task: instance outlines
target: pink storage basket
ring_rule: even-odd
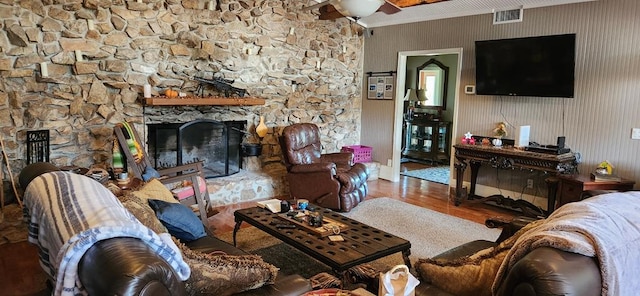
[[[349,146],[343,146],[341,149],[342,152],[352,152],[354,156],[354,162],[357,163],[371,162],[372,160],[372,147],[361,145],[353,145]]]

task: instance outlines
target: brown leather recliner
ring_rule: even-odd
[[[364,200],[368,192],[367,180],[369,175],[369,169],[363,164],[359,163],[353,164],[353,154],[349,152],[343,152],[322,154],[322,148],[319,129],[315,124],[307,123],[297,123],[284,128],[280,142],[282,148],[284,161],[288,171],[287,176],[292,198],[305,199],[319,206],[343,212],[347,212]]]

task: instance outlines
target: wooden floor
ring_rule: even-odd
[[[388,197],[447,214],[479,223],[483,223],[487,217],[513,217],[514,213],[502,209],[486,205],[465,203],[456,207],[450,199],[448,185],[430,182],[410,177],[400,176],[400,181],[395,183],[384,180],[369,181],[369,192],[367,199],[382,197]],[[34,246],[26,242],[0,245],[0,295],[25,295],[34,296],[47,295],[45,291],[45,276],[40,267],[37,260],[37,251]],[[216,234],[232,231],[234,225],[233,213],[236,209],[254,206],[256,202],[247,202],[234,205],[215,208],[220,212],[209,219],[210,224]],[[411,170],[425,167],[425,165],[414,163],[406,163],[402,165],[402,170]]]
[[[457,217],[484,224],[485,220],[490,217],[500,217],[509,218],[514,216],[514,212],[488,205],[463,203],[459,206],[455,206],[453,202],[453,195],[449,197],[449,186],[446,185],[401,175],[400,181],[396,183],[380,179],[369,182],[369,193],[366,199],[371,199],[381,197],[389,197],[422,207]],[[233,212],[238,209],[255,206],[255,202],[246,202],[215,208],[220,212],[209,219],[212,230],[215,234],[219,234],[232,231],[234,226],[233,216]],[[424,168],[430,166],[418,163],[409,162],[402,164],[401,169],[404,171]],[[242,226],[248,226],[245,222]]]

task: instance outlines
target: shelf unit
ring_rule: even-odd
[[[182,97],[170,98],[162,96],[145,99],[145,104],[149,106],[242,106],[265,105],[265,99],[253,97]]]
[[[451,126],[451,122],[439,121],[406,121],[405,139],[403,156],[410,158],[435,162],[439,162],[443,160],[448,162],[450,156]]]

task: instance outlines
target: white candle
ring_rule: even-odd
[[[346,45],[343,45],[342,48],[343,53],[346,53],[347,51],[347,49]]]
[[[295,28],[293,27],[291,27],[289,33],[291,35],[293,35],[295,31]]]
[[[93,30],[95,29],[94,25],[94,21],[90,19],[87,20],[88,30]]]
[[[151,96],[151,85],[149,84],[145,84],[144,87],[144,97],[146,98],[150,98]]]
[[[44,77],[48,77],[48,70],[47,63],[45,62],[41,62],[40,65],[41,76]]]
[[[75,50],[75,55],[77,63],[78,62],[83,61],[82,53],[81,50]]]
[[[213,0],[210,0],[208,3],[208,10],[214,10],[215,8],[215,4]]]
[[[246,54],[249,55],[253,54],[252,53],[252,50],[249,48],[246,49]]]
[[[138,3],[142,3],[142,0],[137,0]]]
[[[320,60],[317,60],[316,64],[316,68],[319,69],[321,68],[321,64]]]

